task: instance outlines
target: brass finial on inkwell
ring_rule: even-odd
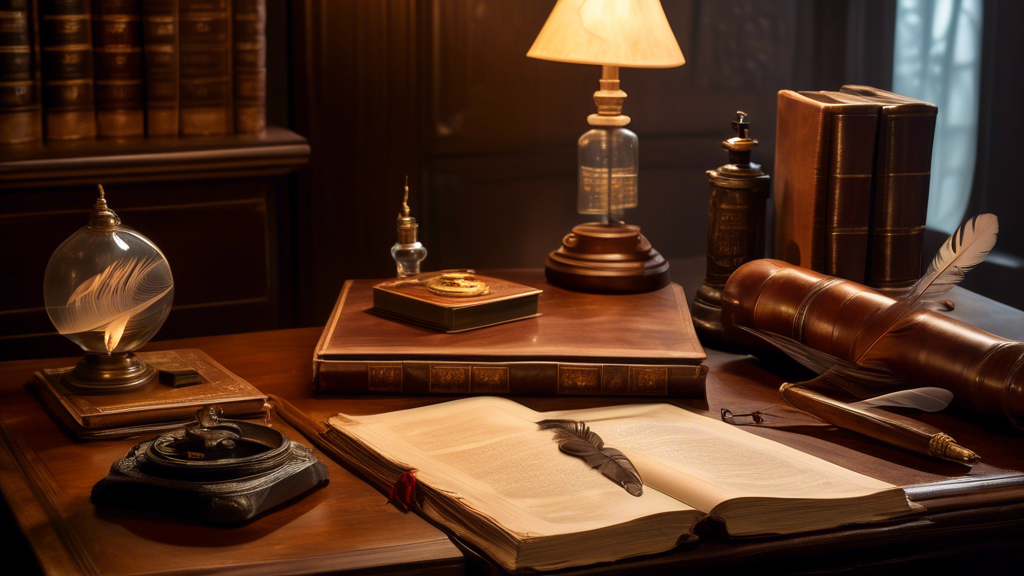
[[[408,176],[406,176],[402,206],[402,210],[397,219],[397,232],[398,240],[391,250],[391,254],[396,264],[398,277],[401,278],[418,275],[420,271],[420,265],[427,255],[427,250],[417,239],[418,225],[415,218],[410,215],[410,208],[408,204],[409,194]]]
[[[746,112],[738,111],[731,125],[736,135],[722,142],[722,148],[728,152],[729,163],[707,172],[712,190],[709,211],[706,278],[697,291],[691,310],[695,328],[703,344],[719,348],[729,348],[729,342],[721,323],[722,290],[733,271],[746,262],[764,257],[766,222],[765,224],[766,203],[770,189],[770,177],[762,171],[760,165],[751,161],[751,153],[758,145],[758,141],[750,137],[750,123]]]

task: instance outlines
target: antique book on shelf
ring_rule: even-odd
[[[473,279],[487,283],[488,293],[477,296],[456,298],[440,296],[432,293],[421,283],[402,279],[386,281],[373,286],[373,311],[446,332],[453,333],[536,316],[538,300],[542,290],[500,279],[477,275]]]
[[[876,161],[873,180],[873,211],[871,223],[869,263],[866,280],[867,284],[889,294],[898,294],[915,282],[921,275],[923,243],[927,211],[933,138],[938,108],[933,104],[868,86],[846,85],[840,91],[880,105]]]
[[[39,142],[42,138],[42,114],[38,66],[38,34],[32,0],[0,0],[0,145]]]
[[[540,413],[503,398],[470,398],[407,410],[368,416],[338,415],[330,419],[322,437],[335,454],[386,493],[408,473],[415,477],[415,494],[402,502],[490,557],[505,570],[516,571],[557,569],[661,552],[696,538],[692,529],[699,520],[710,517],[722,523],[730,537],[770,536],[831,529],[846,525],[877,522],[913,513],[914,509],[903,490],[713,419],[668,404],[644,404]],[[581,459],[560,452],[553,430],[540,430],[537,423],[551,418],[585,422],[609,447],[621,451],[635,467],[643,483],[641,496],[632,495]]]
[[[830,93],[782,91],[778,95],[775,216],[775,254],[778,258],[819,271],[863,282],[867,263],[874,151],[879,105],[870,103],[850,103],[839,100]]]
[[[236,133],[259,133],[266,129],[266,0],[233,0],[233,77],[235,129]]]
[[[140,0],[92,0],[95,99],[96,111],[97,136],[101,138],[120,138],[141,137],[145,135],[142,38]]]
[[[93,54],[89,4],[88,0],[48,0],[39,2],[40,10],[40,35],[45,134],[47,140],[66,140],[89,139],[96,137],[96,123],[94,99]]]
[[[706,356],[696,336],[682,288],[675,284],[644,294],[610,296],[569,291],[547,284],[541,271],[507,271],[502,278],[543,291],[538,300],[539,317],[460,333],[445,333],[373,314],[373,286],[380,281],[362,280],[346,282],[314,353],[314,381],[318,391],[362,393],[552,395],[634,395],[703,397],[707,367],[701,364]]]
[[[146,131],[148,137],[177,136],[179,132],[179,25],[178,0],[142,0],[143,37],[146,91]]]
[[[266,397],[246,381],[229,371],[199,349],[138,353],[139,357],[159,368],[163,362],[175,367],[184,362],[197,370],[201,381],[196,384],[180,387],[169,386],[157,381],[147,384],[145,388],[105,394],[80,394],[62,384],[61,376],[73,368],[50,369],[35,373],[31,386],[43,403],[74,435],[82,439],[115,438],[180,427],[182,423],[193,420],[197,409],[205,405],[216,405],[223,409],[225,417],[237,418],[258,414],[262,411]]]
[[[179,134],[185,136],[226,135],[234,132],[232,68],[231,0],[179,0]]]

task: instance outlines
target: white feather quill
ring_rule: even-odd
[[[981,214],[968,221],[949,237],[940,249],[923,277],[909,289],[908,294],[882,311],[866,323],[865,327],[857,337],[857,349],[864,350],[856,360],[856,364],[867,365],[864,361],[875,345],[886,334],[903,318],[926,303],[938,300],[963,279],[966,273],[982,262],[995,245],[998,229],[998,218],[991,214]]]
[[[878,393],[878,389],[902,385],[903,381],[891,373],[867,369],[783,336],[744,327],[739,328],[766,341],[806,368],[821,375],[813,381],[818,385],[828,384],[830,388],[842,390],[858,398],[865,398]]]
[[[934,387],[923,387],[894,392],[850,404],[851,407],[863,409],[890,407],[914,408],[926,412],[937,412],[946,408],[954,397],[953,393],[945,389]]]

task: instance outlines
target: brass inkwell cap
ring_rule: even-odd
[[[417,233],[418,225],[415,218],[410,215],[410,209],[408,203],[409,190],[408,181],[408,176],[406,176],[405,182],[402,213],[399,214],[397,221],[398,243],[403,244],[412,244],[417,242]]]
[[[747,113],[737,110],[736,116],[731,125],[737,135],[722,142],[722,148],[729,152],[729,163],[707,173],[713,178],[730,179],[746,179],[764,177],[760,164],[751,162],[751,153],[760,144],[757,140],[750,137],[750,124]]]

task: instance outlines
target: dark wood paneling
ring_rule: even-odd
[[[295,294],[301,324],[324,323],[345,277],[379,277],[395,273],[388,250],[395,241],[394,220],[400,209],[403,179],[408,173],[414,190],[410,203],[418,216],[421,212],[417,142],[417,114],[420,104],[417,57],[418,19],[420,3],[412,0],[371,2],[347,0],[307,0],[292,2],[292,99],[295,129],[308,137],[313,150],[310,168],[299,173],[295,206],[298,234],[296,240],[299,277]]]
[[[302,325],[324,322],[345,278],[392,276],[394,268],[389,255],[403,176],[411,175],[411,206],[429,253],[424,268],[539,266],[574,224],[584,219],[576,213],[576,142],[594,108],[592,94],[598,87],[600,68],[528,59],[525,55],[554,5],[551,0],[383,0],[376,2],[305,0],[292,4],[292,91],[296,130],[308,137],[314,150],[311,165],[300,178],[295,214],[303,229],[297,239],[301,259],[297,297]],[[844,81],[878,78],[877,65],[850,54],[849,46],[879,51],[877,16],[863,0],[704,1],[676,0],[662,3],[688,63],[678,69],[622,69],[622,87],[629,95],[625,108],[640,139],[640,207],[626,214],[667,257],[703,254],[710,188],[704,171],[727,162],[719,142],[733,135],[729,124],[737,110],[748,112],[761,145],[754,157],[771,172],[774,162],[775,100],[778,89],[837,89]],[[893,10],[888,0],[875,10]]]

